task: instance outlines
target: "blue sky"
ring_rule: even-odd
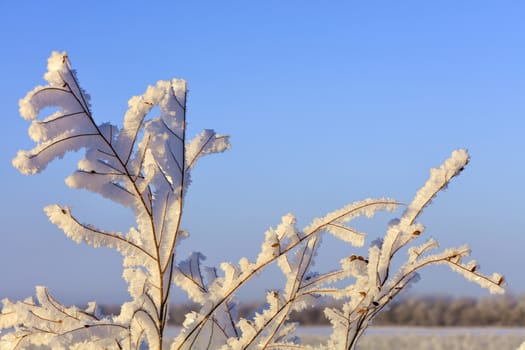
[[[509,292],[525,292],[525,277],[523,273],[525,237],[524,187],[525,111],[525,3],[517,1],[365,1],[268,1],[252,2],[241,1],[157,2],[121,1],[104,2],[37,1],[0,1],[1,75],[0,86],[4,132],[0,152],[0,174],[4,182],[1,209],[2,280],[0,297],[20,299],[34,294],[34,285],[46,285],[62,300],[73,303],[96,300],[104,304],[127,299],[118,252],[74,244],[47,220],[41,208],[52,203],[71,205],[80,218],[106,228],[125,230],[134,223],[131,214],[89,193],[68,189],[62,180],[73,171],[80,154],[69,155],[38,176],[22,176],[10,164],[17,150],[33,147],[26,131],[28,124],[18,116],[18,100],[42,80],[47,58],[52,50],[67,50],[84,88],[91,94],[95,119],[120,124],[128,99],[158,80],[179,77],[189,80],[189,134],[194,134],[207,127],[231,135],[232,151],[203,159],[194,172],[186,208],[185,226],[192,234],[179,251],[181,259],[193,250],[203,251],[209,264],[255,257],[267,227],[276,225],[284,213],[295,212],[301,224],[353,201],[370,197],[387,196],[407,202],[426,179],[430,167],[439,165],[455,148],[467,148],[473,160],[466,170],[425,212],[421,220],[427,227],[426,235],[434,237],[445,247],[469,243],[484,272],[499,271],[507,276]],[[443,267],[423,271],[422,279],[410,292],[464,295],[486,295],[482,290]],[[320,270],[333,268],[340,257],[354,252],[326,237],[316,267]],[[245,297],[258,298],[279,279],[272,270],[244,290]],[[379,216],[377,221],[357,223],[369,231],[369,242],[383,234],[388,216]]]

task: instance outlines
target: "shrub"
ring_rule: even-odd
[[[350,221],[361,216],[371,217],[379,210],[393,211],[403,204],[392,199],[384,198],[360,200],[316,219],[300,230],[292,214],[284,215],[279,225],[266,231],[260,252],[254,261],[243,257],[237,264],[223,262],[219,269],[204,266],[202,253],[192,253],[188,259],[178,259],[175,248],[189,234],[179,227],[191,171],[202,156],[223,151],[230,147],[228,137],[207,129],[191,140],[186,135],[186,82],[182,80],[160,81],[140,96],[131,97],[122,128],[107,123],[97,124],[91,112],[88,95],[80,86],[66,53],[53,52],[48,62],[48,70],[44,77],[48,85],[35,87],[20,103],[20,115],[31,122],[30,136],[37,144],[31,151],[19,151],[12,164],[24,174],[35,174],[45,169],[48,163],[70,151],[86,150],[85,156],[78,164],[78,169],[65,180],[68,186],[95,192],[132,210],[137,224],[126,233],[105,231],[80,221],[67,206],[51,205],[44,209],[50,220],[71,239],[97,247],[104,246],[118,250],[123,256],[123,276],[128,284],[131,300],[123,304],[117,316],[102,316],[94,302],[85,309],[63,306],[43,287],[36,287],[36,300],[31,298],[15,303],[4,299],[0,320],[0,329],[11,330],[1,337],[1,349],[25,348],[36,345],[59,349],[138,349],[147,345],[150,349],[161,349],[168,316],[169,298],[174,284],[183,290],[200,309],[187,313],[179,335],[172,341],[171,349],[306,349],[294,335],[295,324],[288,321],[290,313],[296,313],[316,303],[321,297],[340,300],[340,307],[327,307],[324,312],[334,329],[324,349],[353,349],[368,325],[405,287],[418,278],[417,271],[428,265],[443,264],[494,293],[503,293],[503,277],[496,273],[489,276],[481,274],[475,261],[463,262],[470,252],[467,246],[434,252],[438,245],[434,238],[408,249],[408,258],[396,272],[391,270],[391,259],[402,249],[423,236],[424,226],[416,221],[421,212],[447,183],[462,171],[470,158],[465,150],[456,150],[440,167],[431,170],[430,177],[407,206],[400,218],[391,221],[384,238],[371,244],[367,256],[352,255],[342,259],[338,271],[312,272],[312,265],[322,235],[330,234],[353,246],[364,246],[366,235],[349,226]],[[235,294],[239,288],[272,263],[276,263],[286,278],[284,289],[267,292],[265,308],[249,318],[236,317]],[[37,119],[45,107],[59,108],[43,119]],[[160,111],[160,116],[150,118],[149,114],[156,105]]]

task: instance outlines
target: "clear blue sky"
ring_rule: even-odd
[[[384,195],[408,202],[427,177],[430,167],[439,165],[455,148],[468,147],[473,160],[466,170],[425,212],[426,235],[435,237],[444,247],[469,243],[484,272],[502,271],[507,277],[510,292],[525,293],[525,234],[524,185],[525,161],[525,3],[518,1],[266,1],[90,1],[0,1],[1,74],[0,87],[2,107],[3,135],[0,150],[0,172],[3,182],[1,209],[0,297],[20,299],[34,294],[34,285],[45,285],[64,302],[98,301],[104,303],[126,300],[126,285],[122,280],[120,254],[107,249],[95,249],[73,243],[48,221],[41,208],[52,203],[71,205],[80,218],[104,228],[126,230],[133,222],[132,215],[91,194],[68,189],[63,182],[81,155],[71,154],[39,176],[25,177],[10,166],[17,149],[33,147],[26,131],[28,124],[18,116],[18,99],[40,83],[51,50],[67,50],[84,88],[90,93],[96,120],[120,123],[129,98],[159,80],[177,77],[188,79],[190,135],[208,127],[231,135],[232,151],[203,159],[194,172],[186,209],[185,226],[193,236],[183,243],[179,257],[185,257],[192,250],[203,251],[210,264],[256,256],[264,231],[289,211],[296,214],[302,227],[311,219],[356,200]],[[460,295],[486,295],[484,291],[443,267],[426,271],[411,293],[446,293]],[[327,237],[316,266],[320,270],[332,268],[339,258],[354,252]],[[247,297],[259,298],[264,290],[274,287],[275,271],[257,281],[244,292]],[[387,218],[382,216],[373,224],[359,223],[370,230],[368,243],[384,233]]]

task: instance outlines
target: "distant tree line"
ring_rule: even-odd
[[[460,297],[425,297],[407,298],[398,302],[394,302],[389,310],[379,315],[373,324],[380,325],[436,326],[525,326],[525,295],[517,296],[505,296],[476,298]]]
[[[388,310],[383,311],[374,321],[373,325],[420,326],[430,327],[445,326],[449,327],[460,326],[492,326],[525,327],[525,295],[518,296],[512,295],[495,297],[494,296],[479,298],[439,296],[419,296],[407,297],[401,300],[393,302]],[[291,313],[291,319],[304,325],[328,325],[328,321],[324,315],[323,308],[311,308],[298,313]],[[186,304],[171,306],[169,321],[171,325],[182,325],[185,313],[199,309],[194,305]],[[252,303],[240,306],[237,311],[241,317],[248,317],[261,308],[263,304]],[[119,312],[119,307],[106,306],[101,308],[103,314],[115,314]]]

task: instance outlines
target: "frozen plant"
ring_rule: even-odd
[[[324,310],[334,329],[323,349],[353,349],[370,322],[393,298],[418,277],[417,271],[428,265],[443,264],[494,293],[503,293],[504,278],[499,274],[485,275],[479,273],[476,261],[463,261],[470,254],[467,246],[435,252],[439,245],[432,238],[417,246],[408,246],[423,235],[424,227],[416,221],[421,212],[447,183],[462,171],[469,159],[466,150],[457,150],[438,168],[431,170],[430,177],[398,219],[391,221],[384,238],[371,244],[367,257],[352,255],[342,259],[338,271],[312,272],[312,263],[324,234],[330,234],[353,246],[364,246],[365,234],[352,228],[350,221],[361,216],[372,217],[376,211],[397,209],[401,203],[388,198],[368,199],[353,203],[314,220],[303,229],[298,229],[293,214],[284,215],[278,227],[267,230],[261,250],[255,260],[241,258],[237,264],[225,262],[218,269],[204,266],[202,253],[193,253],[185,260],[177,256],[176,245],[189,234],[180,228],[184,200],[190,181],[190,173],[200,156],[229,149],[228,137],[207,129],[189,141],[186,135],[186,82],[182,80],[160,81],[140,96],[131,97],[122,128],[107,123],[97,124],[91,112],[88,95],[80,86],[66,53],[53,52],[48,62],[48,70],[44,77],[48,85],[35,87],[20,103],[20,115],[31,122],[28,132],[37,145],[31,151],[19,151],[12,164],[24,174],[34,174],[45,169],[48,163],[69,151],[86,150],[85,156],[78,164],[78,169],[65,180],[68,186],[95,192],[132,210],[137,223],[125,233],[105,231],[80,221],[66,206],[50,205],[44,209],[50,220],[76,242],[84,242],[95,247],[104,246],[118,250],[123,256],[123,277],[128,284],[131,300],[123,304],[118,315],[102,316],[94,302],[84,309],[74,306],[64,306],[43,287],[36,287],[36,299],[30,298],[20,302],[3,301],[0,326],[5,332],[0,339],[0,349],[46,348],[57,349],[161,349],[168,340],[163,337],[167,322],[170,294],[174,286],[181,288],[201,308],[187,314],[181,332],[171,342],[171,349],[311,349],[295,336],[295,324],[289,322],[290,312],[298,312],[327,298],[339,299],[341,307]],[[247,282],[272,263],[276,263],[286,278],[284,289],[266,292],[266,307],[247,319],[237,317],[235,293]],[[397,271],[391,271],[392,258],[404,247],[408,247],[408,258]],[[45,107],[54,107],[53,112],[41,119],[37,119]],[[161,115],[152,117],[150,113],[157,105]]]

